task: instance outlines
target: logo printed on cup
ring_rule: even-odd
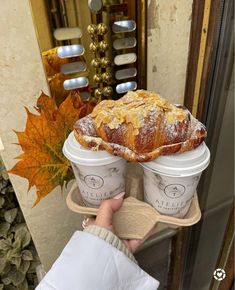
[[[103,186],[104,182],[103,178],[97,175],[86,175],[84,179],[85,182],[88,187],[94,189],[99,189]]]
[[[145,200],[150,204],[158,211],[162,214],[166,214],[174,217],[183,218],[187,213],[189,209],[199,181],[202,172],[205,170],[209,163],[210,159],[210,152],[205,143],[203,142],[202,144],[193,150],[187,152],[172,154],[165,156],[161,156],[152,161],[140,163],[144,170],[144,186]]]
[[[164,191],[166,195],[167,196],[171,198],[178,198],[182,196],[185,192],[185,186],[181,184],[171,184],[167,185],[164,189]]]
[[[63,148],[64,155],[70,160],[77,184],[83,201],[85,205],[97,208],[101,204],[102,200],[111,198],[123,191],[125,191],[126,160],[120,157],[114,156],[103,150],[93,151],[82,147],[77,141],[73,132],[71,132],[65,142]]]

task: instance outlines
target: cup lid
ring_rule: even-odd
[[[148,162],[141,163],[142,166],[150,170],[158,172],[166,175],[183,176],[187,176],[199,173],[203,171],[209,165],[210,159],[210,152],[208,148],[204,142],[195,149],[182,153],[177,153],[169,155],[161,156],[152,161]]]
[[[73,132],[71,132],[68,137],[64,143],[63,148],[63,153],[70,161],[80,165],[91,166],[99,166],[109,164],[113,162],[117,161],[121,159],[120,157],[114,156],[108,153],[107,151],[103,150],[94,151],[86,149],[87,148],[82,147],[76,139]]]

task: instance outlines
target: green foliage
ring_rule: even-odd
[[[14,191],[7,174],[0,160],[0,290],[30,290],[35,289],[37,282],[35,270],[36,266],[40,263],[29,232],[18,204]]]

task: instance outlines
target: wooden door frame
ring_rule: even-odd
[[[225,270],[226,276],[224,280],[220,281],[218,281],[213,278],[212,277],[210,288],[210,290],[231,290],[234,282],[234,205],[233,203],[231,210],[230,215],[225,232],[219,256],[216,265],[215,269],[216,269],[220,268]]]
[[[232,1],[228,0],[225,5],[225,0],[210,0],[194,0],[193,4],[191,30],[185,90],[184,104],[200,121],[211,123],[215,121],[206,119],[209,103],[209,99],[213,73],[215,68],[215,59],[218,52],[218,46],[220,34],[219,23],[226,8],[229,13],[229,8],[225,6],[232,5]],[[186,254],[191,253],[191,249],[197,249],[198,242],[203,220],[202,214],[202,220],[194,226],[189,228],[182,228],[172,242],[172,250],[169,277],[169,281],[168,290],[183,289],[183,282],[187,289],[190,277],[188,277],[188,281],[183,281],[185,269],[194,263],[195,259],[195,253],[190,254],[186,262]],[[209,104],[217,107],[219,119],[216,123],[218,129],[216,134],[212,134],[208,139],[208,143],[210,143],[212,155],[211,166],[213,166],[214,159],[219,135],[220,127],[222,123],[223,112],[225,107],[226,100],[221,100],[215,104]],[[212,170],[208,170],[201,180],[199,188],[199,197],[200,205],[203,215],[206,202],[208,188]],[[223,71],[224,76],[231,74],[231,66],[228,69]],[[231,53],[231,47],[228,47],[226,53]]]

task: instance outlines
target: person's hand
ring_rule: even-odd
[[[90,225],[92,224],[103,227],[111,231],[115,234],[115,230],[113,226],[113,214],[121,208],[123,201],[123,197],[125,193],[124,192],[119,194],[112,199],[106,200],[103,201],[99,208],[98,213],[96,218],[89,218],[86,224],[86,225]],[[122,241],[131,253],[134,253],[137,249],[148,237],[152,231],[153,230],[151,230],[144,239],[140,240],[135,239],[129,240],[123,240],[122,238]]]

